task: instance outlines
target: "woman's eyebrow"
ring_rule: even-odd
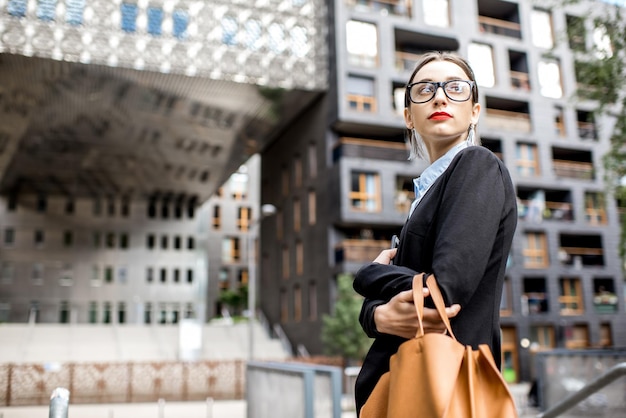
[[[464,80],[465,79],[457,76],[449,76],[449,77],[443,80],[444,81],[460,80]],[[414,82],[435,82],[435,80],[431,78],[424,78],[422,79],[421,79],[413,81]]]

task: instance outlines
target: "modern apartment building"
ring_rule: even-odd
[[[336,276],[343,272],[353,272],[388,246],[392,234],[400,232],[413,194],[411,179],[419,175],[424,165],[408,162],[402,114],[404,86],[421,53],[431,50],[453,51],[470,60],[478,80],[483,111],[477,128],[484,145],[505,162],[516,186],[519,203],[519,221],[506,278],[505,290],[501,306],[504,373],[510,381],[533,379],[533,353],[543,349],[624,346],[626,342],[625,285],[618,250],[620,228],[618,207],[603,185],[602,154],[607,150],[611,121],[596,114],[597,104],[574,99],[575,92],[585,80],[576,80],[577,51],[598,39],[590,25],[588,4],[574,8],[542,8],[538,3],[523,1],[481,0],[458,2],[445,0],[339,0],[329,3],[330,86],[326,95],[318,100],[262,154],[261,201],[278,207],[278,215],[262,223],[261,286],[261,307],[270,322],[279,324],[299,349],[321,354],[321,315],[332,311]],[[573,21],[584,21],[588,32],[567,31]]]
[[[202,322],[220,314],[220,290],[225,289],[237,290],[247,284],[248,265],[244,246],[249,238],[251,217],[257,210],[259,157],[255,156],[237,170],[212,198],[197,208],[194,202],[185,205],[173,199],[71,199],[55,196],[23,194],[14,199],[0,198],[0,224],[2,240],[0,247],[0,322],[35,323],[152,324],[158,325],[177,324],[182,318],[193,318]]]

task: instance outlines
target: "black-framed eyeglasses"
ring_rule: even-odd
[[[436,82],[418,82],[407,85],[407,95],[410,101],[417,104],[425,103],[431,100],[435,97],[437,90],[441,87],[448,98],[453,101],[462,102],[469,100],[472,94],[474,83],[473,81],[465,80],[448,80],[450,81]]]

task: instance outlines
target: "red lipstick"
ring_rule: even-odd
[[[433,120],[444,120],[452,118],[453,117],[449,114],[445,112],[436,112],[432,114],[431,114],[428,119]]]

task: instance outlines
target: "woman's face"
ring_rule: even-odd
[[[436,90],[434,98],[427,102],[417,104],[411,102],[404,112],[405,122],[408,129],[415,129],[422,139],[432,161],[439,158],[455,145],[466,139],[469,126],[478,122],[480,107],[480,103],[473,103],[471,98],[464,102],[453,101],[448,98],[441,87]],[[469,80],[469,76],[457,64],[447,61],[432,61],[421,68],[415,75],[411,83],[426,81],[441,82],[451,80]]]

